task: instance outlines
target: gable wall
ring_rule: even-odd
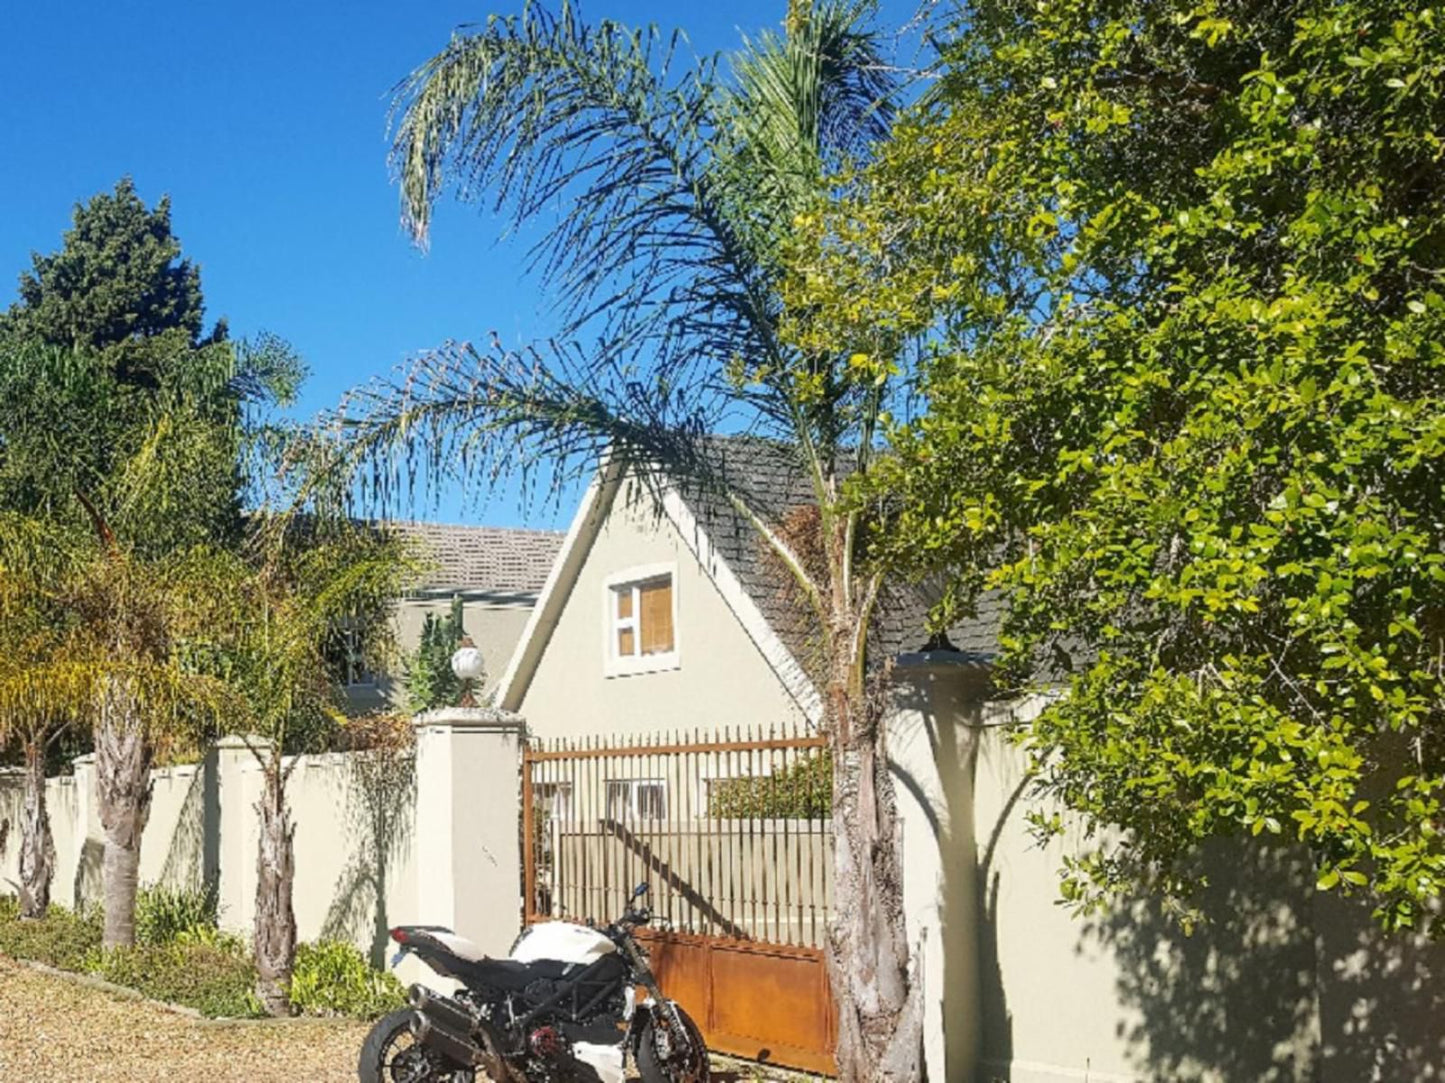
[[[586,557],[519,708],[531,731],[543,737],[605,736],[742,725],[801,724],[805,718],[671,522],[619,495]],[[678,669],[630,676],[608,676],[605,672],[604,594],[606,577],[633,567],[676,562]]]

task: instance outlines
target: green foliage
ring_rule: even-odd
[[[723,780],[711,783],[708,793],[707,814],[713,818],[811,819],[830,817],[832,812],[833,764],[831,751],[824,751],[798,760],[768,775]]]
[[[87,969],[103,979],[134,989],[150,998],[191,1007],[210,1017],[227,1018],[255,1017],[263,1014],[254,993],[254,965],[249,955],[234,942],[215,944],[184,939],[165,943],[95,951],[87,961]]]
[[[199,939],[216,930],[218,917],[217,898],[214,888],[173,888],[158,885],[141,888],[138,892],[135,912],[137,944],[158,945],[175,941],[184,934],[190,934]]]
[[[57,905],[52,905],[43,919],[23,921],[19,919],[19,908],[15,897],[0,897],[0,953],[16,958],[32,960],[59,968],[78,971],[83,970],[90,955],[99,949],[102,937],[101,915],[96,907],[80,915]]]
[[[1385,928],[1421,925],[1445,888],[1441,803],[1445,790],[1445,296],[1445,171],[1445,9],[1372,0],[1291,3],[977,0],[962,15],[943,86],[901,132],[853,216],[825,231],[852,260],[828,286],[829,253],[816,256],[797,295],[833,310],[811,333],[857,334],[866,326],[931,327],[930,416],[894,434],[899,456],[885,482],[902,509],[877,547],[967,567],[961,598],[988,584],[1008,597],[1006,677],[1069,686],[1027,733],[1041,794],[1081,814],[1098,846],[1067,869],[1065,896],[1086,908],[1140,881],[1181,900],[1192,892],[1191,854],[1214,835],[1282,836],[1311,848],[1321,890],[1366,894]],[[1062,821],[1035,817],[1045,835]]]
[[[451,659],[465,634],[463,623],[463,605],[460,597],[454,597],[448,612],[443,618],[429,612],[425,617],[417,650],[406,663],[405,674],[408,707],[414,714],[443,706],[455,706],[477,682],[458,678],[451,668]]]
[[[324,940],[311,944],[303,944],[298,947],[290,988],[291,1005],[304,1014],[327,1016],[342,1015],[360,1018],[374,1018],[404,1006],[405,992],[399,980],[391,972],[375,970],[356,946],[338,941]]]

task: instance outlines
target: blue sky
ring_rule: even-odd
[[[308,415],[335,404],[345,389],[449,338],[479,338],[494,328],[509,345],[545,335],[551,328],[547,299],[523,273],[522,246],[495,242],[499,224],[476,206],[442,205],[427,254],[418,252],[398,228],[397,197],[386,167],[386,113],[390,87],[443,45],[455,26],[519,9],[521,0],[459,3],[448,0],[366,0],[344,3],[54,0],[35,4],[7,4],[0,18],[0,130],[5,131],[5,164],[0,175],[0,305],[8,305],[31,251],[57,249],[74,203],[131,174],[146,201],[171,194],[174,229],[201,270],[210,317],[227,316],[235,335],[271,330],[295,344],[313,371],[298,412]],[[733,47],[742,33],[781,23],[787,0],[745,0],[707,5],[640,0],[584,0],[584,15],[685,28],[700,54]],[[500,492],[481,509],[445,503],[430,516],[507,525],[565,526],[572,508],[520,507],[513,492]],[[914,11],[912,3],[884,3],[884,25],[898,26]]]

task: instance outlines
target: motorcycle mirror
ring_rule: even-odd
[[[633,893],[633,898],[639,898],[647,894],[650,885],[646,882],[641,882],[635,889]]]

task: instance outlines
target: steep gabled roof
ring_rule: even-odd
[[[565,537],[560,532],[409,521],[393,521],[386,524],[388,529],[417,544],[422,556],[433,565],[424,576],[422,590],[430,592],[477,592],[534,596],[541,591]]]
[[[787,573],[770,554],[754,527],[713,489],[673,487],[663,495],[662,516],[676,529],[710,576],[782,682],[811,718],[817,709],[817,691],[809,672],[814,670],[816,639],[809,614],[792,598]],[[501,705],[517,709],[588,552],[624,483],[615,467],[604,466],[586,493],[501,684]],[[710,466],[771,528],[783,524],[793,513],[816,505],[812,489],[793,451],[785,445],[755,438],[731,437],[712,441]],[[871,648],[874,655],[886,658],[941,648],[928,634],[927,617],[940,592],[928,584],[899,584],[880,600]],[[947,629],[948,644],[962,661],[986,663],[997,654],[1001,608],[995,598],[984,598],[977,615]]]
[[[801,657],[811,636],[807,617],[790,596],[788,578],[753,527],[729,503],[710,491],[681,492],[721,556],[726,560],[775,629]],[[714,439],[710,449],[718,476],[744,499],[772,528],[782,524],[790,514],[816,505],[814,494],[795,450],[781,443],[747,436]],[[880,602],[875,620],[873,651],[887,658],[930,648],[927,616],[942,593],[937,583],[895,583]],[[1002,611],[999,599],[991,594],[980,601],[977,614],[948,628],[946,636],[949,646],[984,662],[996,656]]]

